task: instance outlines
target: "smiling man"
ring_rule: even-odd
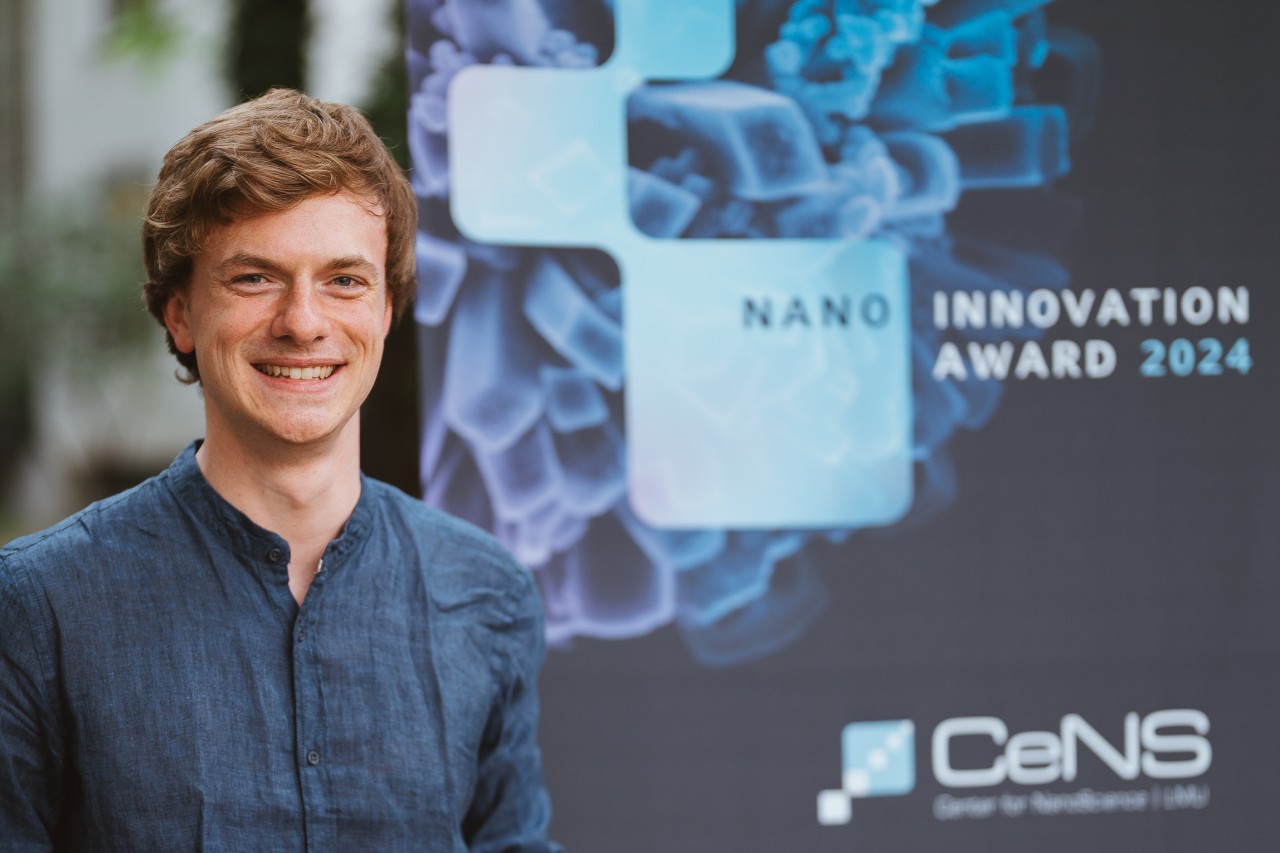
[[[540,604],[529,574],[486,535],[360,474],[358,412],[377,375],[385,336],[413,293],[415,202],[405,178],[365,120],[352,109],[278,89],[199,126],[169,152],[152,195],[143,232],[147,306],[165,326],[170,349],[205,396],[206,433],[159,476],[0,551],[0,850],[308,850],[548,851],[549,810],[536,743],[536,679],[543,652]]]

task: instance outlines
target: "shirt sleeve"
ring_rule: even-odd
[[[41,851],[52,850],[61,773],[60,747],[56,741],[57,728],[49,700],[51,662],[45,628],[50,624],[46,614],[37,608],[35,597],[26,593],[31,578],[19,571],[5,555],[0,555],[0,852]]]
[[[480,753],[473,799],[462,829],[472,852],[484,853],[562,853],[562,847],[547,839],[551,812],[549,798],[543,781],[540,752],[537,743],[538,705],[537,678],[545,653],[542,608],[536,587],[526,570],[520,569],[521,586],[516,598],[517,616],[503,640],[496,667],[502,682],[500,699],[491,712]]]

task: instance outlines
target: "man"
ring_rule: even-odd
[[[143,227],[147,305],[166,328],[169,345],[206,400],[206,433],[162,474],[0,551],[0,850],[556,850],[545,836],[549,813],[536,744],[536,677],[543,653],[540,604],[530,576],[487,536],[365,476],[358,470],[359,409],[375,379],[388,330],[413,293],[415,202],[407,181],[365,120],[351,109],[279,89],[196,128],[166,155]]]

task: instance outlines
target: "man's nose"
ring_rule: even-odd
[[[308,281],[299,281],[293,283],[286,289],[272,326],[272,332],[276,337],[289,338],[298,343],[308,343],[324,337],[327,333],[327,321],[321,302],[322,296],[317,291],[313,283]]]

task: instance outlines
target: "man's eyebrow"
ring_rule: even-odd
[[[377,265],[360,255],[350,255],[332,259],[325,265],[324,269],[342,269],[358,271],[371,278],[376,278],[378,273]]]
[[[241,268],[256,268],[276,272],[284,270],[282,265],[267,258],[245,252],[236,252],[216,264],[213,269],[215,275],[223,274],[230,269]],[[375,279],[378,273],[377,265],[360,255],[348,255],[332,258],[322,265],[323,269],[329,270],[340,269],[356,271]]]
[[[216,264],[212,270],[215,275],[221,274],[230,269],[244,267],[260,268],[275,271],[279,269],[279,265],[263,257],[244,252],[236,252]]]

